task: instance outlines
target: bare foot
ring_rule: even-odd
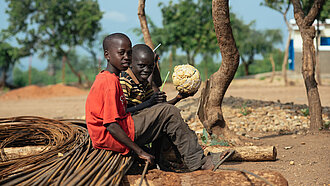
[[[206,160],[205,164],[200,168],[203,170],[210,170],[214,168],[214,166],[212,161],[212,157],[213,156],[210,155],[206,156]]]

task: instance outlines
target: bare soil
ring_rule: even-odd
[[[278,156],[276,161],[259,162],[227,162],[222,166],[227,167],[240,168],[248,170],[270,170],[280,172],[288,181],[290,185],[330,185],[330,162],[329,158],[330,150],[330,133],[327,131],[322,131],[317,133],[299,132],[286,133],[286,135],[275,134],[266,131],[259,134],[260,139],[252,141],[253,145],[276,145],[278,152]],[[88,91],[62,85],[54,85],[42,88],[31,86],[8,92],[0,92],[0,117],[9,117],[27,115],[39,116],[58,119],[84,119],[84,107]],[[289,102],[296,104],[307,104],[306,91],[301,80],[292,80],[292,86],[284,86],[281,81],[275,79],[273,83],[269,83],[268,79],[263,80],[257,79],[239,79],[232,82],[226,94],[226,97],[240,97],[246,99],[280,102],[284,103]],[[324,85],[319,87],[322,106],[330,106],[330,83],[324,80]],[[168,99],[172,98],[177,94],[172,84],[166,84],[164,91],[168,94]],[[234,118],[236,123],[241,118],[243,122],[244,116],[230,116],[230,112],[224,112],[225,118]],[[200,95],[200,91],[193,97],[197,99]],[[251,138],[246,138],[247,142],[251,142]],[[267,114],[262,117],[268,117]]]

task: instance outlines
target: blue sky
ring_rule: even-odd
[[[123,0],[117,1],[103,0],[99,0],[100,8],[104,13],[101,21],[103,34],[107,34],[117,32],[122,32],[127,34],[131,39],[133,44],[141,43],[140,38],[133,34],[132,29],[140,26],[140,24],[137,15],[138,0]],[[239,18],[244,20],[246,23],[255,20],[256,22],[255,27],[258,29],[281,29],[284,37],[284,41],[288,38],[287,30],[281,14],[269,8],[260,5],[261,0],[230,0],[231,9]],[[167,4],[170,0],[146,0],[146,5],[145,9],[147,16],[148,14],[157,26],[161,26],[162,18],[161,12],[158,6],[160,2]],[[5,12],[7,4],[4,0],[0,0],[0,29],[5,29],[8,25],[8,16]],[[46,59],[39,59],[37,54],[32,57],[32,65],[39,69],[44,69],[47,65]],[[20,67],[25,70],[27,68],[29,60],[27,57],[20,60]],[[293,10],[291,8],[288,14],[288,18],[293,18]],[[83,55],[88,55],[79,50]],[[102,56],[101,50],[99,54],[101,58]],[[280,45],[284,48],[284,44]],[[173,1],[177,3],[177,0]]]

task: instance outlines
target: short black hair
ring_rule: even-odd
[[[110,41],[112,41],[114,39],[121,39],[125,38],[130,41],[130,40],[127,35],[126,35],[122,33],[115,33],[111,34],[105,37],[103,41],[103,48],[104,52],[106,50],[108,50]]]
[[[139,54],[143,53],[151,56],[154,57],[154,53],[153,51],[148,45],[144,44],[136,44],[132,49],[132,57],[134,62],[137,56],[138,58]]]

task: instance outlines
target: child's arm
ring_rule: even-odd
[[[127,108],[126,111],[127,112],[133,113],[143,109],[146,108],[150,107],[158,103],[161,103],[166,101],[166,94],[163,92],[156,92],[146,101],[142,102],[142,103],[132,107]]]
[[[138,155],[138,157],[147,161],[152,165],[155,157],[149,154],[144,151],[135,143],[131,140],[120,126],[118,123],[109,123],[111,124],[106,124],[106,127],[107,129],[114,138],[120,142],[125,145],[132,150]]]
[[[168,101],[167,103],[174,105],[181,100],[191,96],[194,96],[196,92],[190,94],[182,93],[178,93],[178,95],[174,98],[173,99]]]

